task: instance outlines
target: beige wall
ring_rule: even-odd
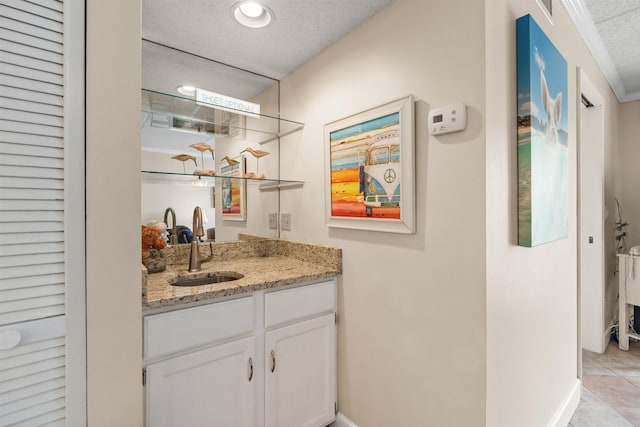
[[[628,228],[627,249],[636,245],[640,245],[640,101],[622,104],[620,120],[620,156],[621,182],[621,194],[620,201],[622,205],[623,215],[623,219],[630,224]]]
[[[293,230],[283,237],[333,245],[343,248],[344,273],[339,285],[339,410],[359,426],[482,426],[485,419],[485,258],[484,67],[484,3],[461,0],[396,0],[392,5],[282,80],[281,116],[306,123],[303,131],[282,141],[283,176],[306,180],[303,190],[286,190],[282,196],[282,210],[292,213]],[[323,124],[402,97],[410,93],[416,97],[416,176],[417,234],[410,235],[326,228],[325,222]],[[469,128],[463,133],[432,137],[426,131],[428,109],[456,102],[468,104]]]
[[[616,107],[606,83],[558,3],[554,26],[545,21],[534,1],[396,0],[393,4],[282,81],[282,117],[307,123],[303,131],[283,139],[283,178],[306,180],[304,189],[284,191],[281,209],[293,214],[293,230],[282,237],[341,246],[344,250],[344,271],[339,290],[339,410],[360,426],[476,426],[547,425],[573,386],[577,375],[576,246],[575,231],[565,240],[532,249],[515,247],[515,19],[530,11],[569,62],[569,99],[576,99],[575,66],[582,65],[605,97],[608,109],[607,124],[615,127]],[[138,229],[140,206],[139,179],[139,136],[140,14],[138,2],[89,0],[87,4],[87,231],[88,411],[90,426],[111,425],[134,426],[142,424],[141,347]],[[323,124],[410,94],[416,98],[416,183],[417,233],[406,235],[326,228],[324,214],[324,158]],[[426,133],[427,110],[460,101],[469,106],[469,126],[465,132],[436,138]],[[630,130],[622,154],[634,152],[637,132]],[[569,104],[569,127],[575,131],[576,103]],[[575,134],[570,134],[572,171],[576,165]],[[571,174],[571,204],[576,204],[576,172]],[[638,213],[630,205],[625,212],[630,223]],[[635,121],[637,104],[625,110]],[[571,215],[571,230],[575,230],[576,216]],[[110,26],[118,21],[117,33]]]
[[[617,106],[609,88],[559,1],[554,3],[554,25],[550,24],[534,1],[508,0],[488,0],[486,4],[487,124],[487,336],[487,426],[547,426],[562,408],[563,402],[577,390],[577,306],[576,173],[577,67],[582,66],[605,99],[606,123],[605,139],[611,145],[613,121],[610,114]],[[574,207],[571,213],[569,238],[530,249],[517,246],[516,128],[515,19],[527,13],[531,14],[568,62],[569,83],[570,205]],[[606,172],[611,179],[611,170]]]
[[[86,177],[87,301],[87,407],[88,423],[91,427],[108,426],[142,426],[141,341],[140,241],[140,79],[140,5],[138,1],[120,0],[108,1],[88,0],[86,6],[87,19],[86,70]]]

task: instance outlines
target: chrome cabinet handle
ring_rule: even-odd
[[[250,371],[248,381],[251,382],[252,380],[254,371],[253,366],[253,362],[251,356],[248,360],[249,366]]]
[[[276,361],[275,354],[274,350],[271,350],[272,365],[271,372],[273,373],[275,371],[276,365]]]

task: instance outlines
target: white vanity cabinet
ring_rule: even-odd
[[[162,313],[144,316],[144,351],[146,411],[146,423],[148,427],[178,426],[324,427],[335,420],[337,396],[336,341],[336,281],[327,281],[292,287],[280,290],[257,291],[245,297]]]
[[[239,340],[205,349],[149,365],[146,370],[148,414],[148,425],[156,427],[195,426],[226,426],[253,427],[255,423],[255,392],[252,363],[255,352],[255,341],[252,337]]]
[[[253,296],[147,316],[144,319],[144,373],[146,409],[145,413],[146,425],[150,427],[201,426],[225,426],[254,427],[256,423],[256,341],[255,337],[256,321],[256,300]]]
[[[265,427],[305,427],[326,426],[335,420],[337,396],[336,347],[336,295],[334,282],[326,282],[318,284],[265,294]]]

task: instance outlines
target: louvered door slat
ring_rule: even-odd
[[[35,342],[19,346],[12,349],[0,352],[0,365],[4,364],[4,361],[15,358],[19,359],[30,353],[38,352],[58,347],[64,352],[64,347],[65,341],[63,337],[59,338],[56,338],[43,340],[39,340]],[[56,388],[60,387],[60,384],[53,387],[48,389]],[[25,396],[19,396],[19,398],[23,398]]]
[[[47,136],[39,136],[30,134],[11,132],[0,130],[0,141],[2,142],[14,144],[22,144],[28,147],[45,147],[62,148],[62,141],[60,138]]]
[[[7,421],[8,425],[19,426],[23,427],[48,425],[52,421],[59,420],[61,415],[64,416],[64,410],[65,402],[63,397],[37,405],[37,407],[32,407],[3,416]],[[34,413],[41,413],[41,415],[33,416]]]
[[[43,71],[0,62],[0,74],[2,74],[17,77],[22,77],[31,80],[58,85],[63,85],[63,77],[61,74],[46,72]]]
[[[63,213],[56,211],[0,211],[0,223],[7,222],[14,222],[27,221],[38,222],[42,221],[46,222],[53,221],[58,222],[63,221]]]
[[[58,232],[48,232],[46,233],[30,233],[26,235],[17,233],[0,235],[0,254],[2,251],[2,246],[5,245],[37,243],[58,242],[64,242],[64,233]]]
[[[26,23],[35,27],[43,28],[62,34],[63,32],[63,23],[59,21],[53,20],[26,12],[18,7],[7,7],[10,5],[5,3],[0,4],[0,15],[20,22]],[[26,3],[25,1],[20,3]]]
[[[32,155],[26,155],[0,154],[0,164],[9,166],[10,165],[18,165],[30,167],[47,168],[62,169],[64,166],[64,160],[60,158],[42,157],[38,155],[38,150],[32,150]]]
[[[34,254],[28,254],[30,255],[12,256],[0,256],[0,268],[7,268],[11,266],[29,266],[33,264]],[[39,254],[38,258],[38,262],[50,264],[53,263],[59,263],[64,261],[64,253],[60,252],[61,253],[47,253]]]
[[[7,40],[3,40],[2,45],[2,49],[7,52],[16,54],[20,54],[27,57],[48,62],[55,64],[63,64],[63,55],[61,54],[25,45]]]
[[[0,176],[7,176],[31,178],[33,177],[40,178],[60,179],[59,180],[64,179],[64,173],[61,169],[45,168],[35,168],[6,165],[0,164]],[[15,209],[3,209],[0,205],[0,210],[17,210]]]
[[[37,318],[42,318],[58,316],[63,316],[65,312],[64,304],[55,306],[39,307],[26,310],[0,314],[0,322],[9,324],[29,321],[30,319]]]
[[[5,188],[13,188],[36,189],[51,189],[62,190],[64,183],[62,180],[21,177],[2,177],[2,183]],[[0,223],[4,218],[0,215]],[[19,217],[11,221],[21,220]],[[58,149],[50,149],[54,151]],[[50,153],[54,155],[54,152]]]
[[[34,351],[27,354],[23,354],[9,358],[4,359],[2,363],[2,370],[7,371],[29,365],[46,360],[62,357],[64,357],[64,347],[59,346],[57,347],[51,347],[43,349],[39,351]]]
[[[10,98],[0,98],[0,107],[2,108],[21,111],[44,114],[59,117],[63,117],[63,110],[62,106],[56,106],[21,100]],[[3,67],[0,63],[0,69]]]
[[[64,190],[44,189],[34,189],[30,188],[24,189],[0,188],[0,199],[10,200],[62,200],[64,196]]]
[[[39,372],[9,381],[1,382],[0,385],[0,393],[7,393],[21,388],[45,383],[48,381],[64,377],[64,368],[58,368],[47,371]]]
[[[46,114],[36,113],[26,111],[0,108],[0,115],[5,120],[19,122],[31,125],[32,124],[51,126],[62,128],[63,124],[63,118],[59,116],[54,116]]]
[[[7,29],[0,28],[0,39],[9,41],[31,47],[59,54],[63,54],[63,47],[61,43],[45,39],[28,34]]]
[[[39,287],[30,287],[22,289],[16,289],[1,291],[0,292],[3,301],[12,301],[33,298],[40,296],[59,295],[64,294],[65,289],[63,284],[59,284],[55,285],[51,285]]]
[[[63,134],[63,129],[59,127],[47,126],[36,124],[19,122],[4,120],[0,120],[0,126],[4,128],[5,131],[23,133],[33,135],[53,136],[55,137],[62,138]]]
[[[37,254],[63,252],[65,246],[61,243],[37,243],[35,244],[26,244],[6,245],[0,248],[0,257],[23,255],[32,255]]]
[[[51,210],[62,211],[64,208],[64,204],[62,200],[13,200],[7,199],[3,201],[3,204],[0,209],[5,210],[17,210],[21,209],[26,210]]]
[[[22,299],[13,301],[0,302],[0,312],[2,316],[7,315],[11,315],[12,313],[23,312],[27,310],[33,310],[43,308],[47,308],[64,306],[64,295],[58,295],[49,295],[39,296],[35,298]],[[0,371],[0,381],[2,377],[2,375]],[[20,375],[17,372],[16,375]]]
[[[0,268],[0,278],[8,278],[29,277],[38,275],[53,274],[64,272],[64,265],[56,263],[48,264],[39,264],[39,256],[34,256],[34,261],[28,269],[21,266]]]
[[[59,96],[63,96],[63,87],[58,84],[53,84],[12,75],[3,74],[1,75],[2,83],[5,86],[17,88],[28,88],[29,91],[40,92],[46,94]]]
[[[51,7],[37,4],[38,2],[17,0],[4,0],[4,4],[11,7],[32,15],[32,20],[36,17],[42,20],[46,19],[54,22],[63,23],[63,15],[61,11]]]
[[[29,277],[20,277],[3,280],[0,284],[0,290],[17,289],[25,289],[31,286],[35,287],[38,286],[52,285],[64,283],[64,274],[52,274],[52,275]]]
[[[25,399],[15,402],[9,403],[5,405],[0,405],[0,412],[5,414],[10,415],[23,410],[44,404],[49,401],[56,400],[65,397],[65,387],[61,387],[56,389],[33,395]]]
[[[32,385],[11,391],[10,393],[0,394],[0,403],[3,405],[18,405],[20,400],[27,399],[31,396],[37,395],[60,389],[64,389],[65,385],[64,378],[54,378],[54,379]]]
[[[49,9],[62,13],[63,11],[63,2],[60,0],[29,0],[30,2]]]
[[[0,16],[0,27],[13,31],[25,34],[29,34],[36,37],[52,41],[58,43],[63,43],[63,34],[43,28],[33,26],[25,23]]]
[[[41,103],[46,105],[63,106],[63,97],[60,95],[53,95],[37,91],[16,87],[4,85],[2,81],[0,81],[0,96],[4,98],[10,98]]]
[[[47,232],[64,231],[64,224],[61,222],[19,222],[15,223],[0,223],[0,233],[26,233],[35,232],[33,233]]]
[[[36,70],[53,74],[63,75],[63,65],[61,64],[45,61],[39,58],[35,58],[5,51],[2,51],[2,58],[3,62],[9,63],[14,65],[23,67],[26,70]]]
[[[7,303],[0,303],[1,311],[0,318],[4,318],[4,320],[13,319],[12,322],[20,322],[26,320],[25,315],[31,312],[31,315],[36,312],[47,313],[51,315],[58,315],[64,313],[64,295],[53,295],[51,296],[44,296],[23,300],[18,300]],[[0,381],[7,379],[2,377],[2,372],[0,372]],[[16,375],[20,375],[18,372]],[[8,311],[10,309],[13,311]]]

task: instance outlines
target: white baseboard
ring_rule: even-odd
[[[580,402],[581,392],[581,381],[577,378],[573,386],[557,410],[554,416],[548,425],[548,427],[566,427],[569,423]]]
[[[335,422],[331,424],[331,427],[358,427],[358,426],[341,413],[338,413]]]

